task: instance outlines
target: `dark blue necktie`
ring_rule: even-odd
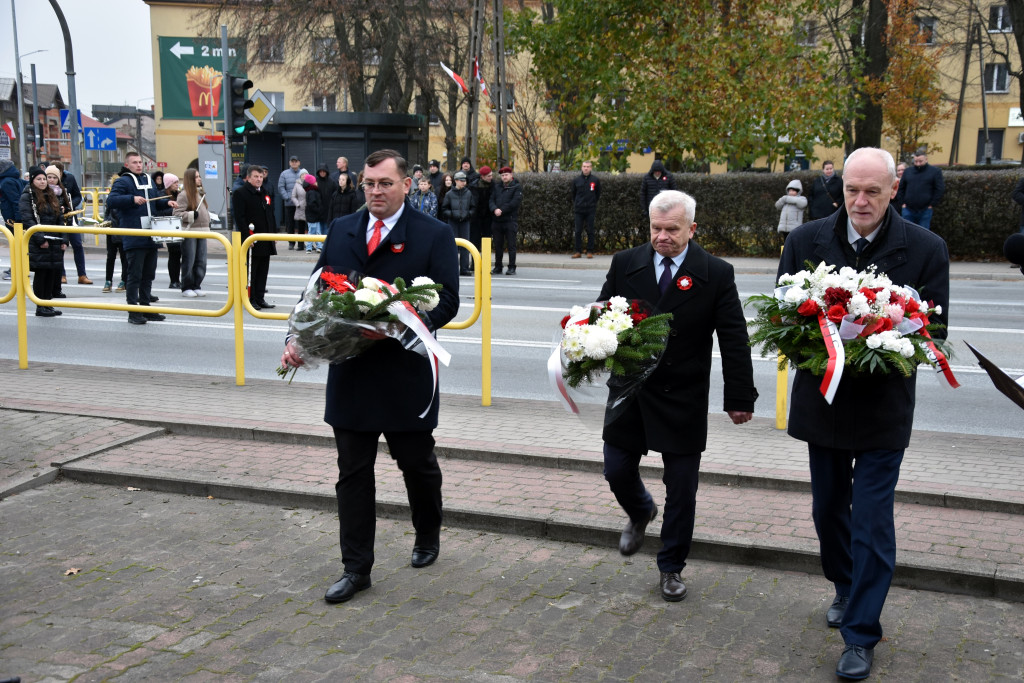
[[[862,254],[869,244],[869,239],[862,237],[857,239],[854,245],[855,251],[857,256],[860,256]]]
[[[662,261],[663,271],[658,283],[662,296],[666,293],[671,285],[672,277],[671,271],[672,259],[664,256]]]

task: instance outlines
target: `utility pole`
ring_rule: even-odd
[[[21,166],[20,171],[23,173],[28,170],[28,166],[26,158],[25,133],[24,112],[24,101],[23,78],[21,67],[21,62],[19,49],[15,5],[15,0],[11,0],[12,22],[13,40],[16,63],[17,75],[17,85],[16,83],[19,129],[18,133],[19,155]]]
[[[498,168],[509,164],[509,152],[507,128],[507,108],[510,103],[505,68],[504,30],[503,17],[503,0],[494,0],[494,54],[496,74],[498,81],[496,103],[496,124],[497,164]]]
[[[990,164],[993,150],[989,135],[987,112],[985,74],[985,67],[983,51],[983,44],[980,35],[979,27],[976,23],[975,28],[975,34],[977,38],[978,47],[979,67],[981,71],[981,95],[983,119],[984,143],[983,156],[985,164]],[[993,73],[993,78],[995,77],[995,73]]]
[[[33,155],[34,159],[38,159],[39,155],[38,153],[41,143],[41,134],[39,122],[38,99],[38,90],[37,85],[35,63],[31,64],[31,76],[33,100],[33,118],[34,146]]]
[[[965,43],[965,50],[961,84],[953,132],[949,161],[950,166],[958,162],[959,151],[959,143],[962,119],[962,114],[969,72],[969,65],[975,32],[972,23],[972,18],[969,17],[969,21],[967,33],[968,37]],[[982,82],[984,75],[982,72]],[[981,88],[984,89],[984,83]]]
[[[67,22],[57,0],[50,0],[50,4],[54,9],[61,27],[64,39],[66,60],[66,73],[68,77],[69,107],[69,121],[71,156],[71,172],[84,183],[84,178],[82,174],[81,153],[79,140],[77,99],[76,95],[74,62],[72,42]]]
[[[474,164],[477,154],[478,133],[477,135],[479,109],[481,100],[479,84],[474,82],[470,87],[470,91],[467,98],[468,110],[466,125],[465,150],[465,155],[470,157]],[[484,4],[485,0],[473,0],[473,15],[470,30],[470,63],[468,73],[473,74],[474,66],[478,66],[482,58],[483,30],[486,8]]]

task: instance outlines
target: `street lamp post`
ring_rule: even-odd
[[[18,42],[16,14],[15,7],[15,1],[11,0],[13,39],[17,70],[17,81],[16,88],[17,92],[18,120],[19,159],[22,166],[21,171],[27,170],[25,157],[26,153],[25,142],[24,137],[25,133],[24,114],[24,103],[23,80]]]
[[[82,174],[81,151],[79,147],[79,135],[77,111],[77,103],[73,49],[70,33],[67,22],[57,0],[49,0],[56,14],[63,33],[68,81],[69,105],[69,115],[68,119],[70,135],[71,159],[71,171],[78,178],[84,178]]]

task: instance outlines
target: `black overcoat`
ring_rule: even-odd
[[[658,367],[647,380],[624,414],[605,426],[602,438],[609,443],[632,452],[698,453],[705,450],[707,438],[708,397],[712,364],[713,335],[717,334],[721,353],[724,384],[724,410],[753,412],[756,397],[746,322],[735,284],[733,266],[711,255],[691,240],[686,256],[666,294],[661,296],[655,276],[653,247],[648,244],[615,254],[598,300],[605,301],[614,296],[645,300],[661,312],[673,313],[668,344]],[[677,284],[682,277],[689,278],[690,287],[682,289]]]
[[[332,221],[315,270],[328,265],[339,274],[356,271],[391,283],[398,276],[410,285],[415,277],[425,276],[442,285],[439,304],[427,314],[430,328],[435,331],[453,319],[459,308],[459,269],[457,249],[451,229],[446,224],[415,210],[407,201],[401,217],[373,254],[368,256],[366,235],[369,215],[366,209]],[[418,417],[430,402],[433,388],[432,374],[428,360],[416,352],[404,350],[396,340],[388,339],[379,342],[358,356],[329,368],[326,395],[325,422],[339,429],[391,432],[431,430],[437,425],[440,396],[435,396],[430,412],[422,418]]]
[[[826,402],[820,391],[821,378],[797,369],[792,391],[788,431],[794,438],[821,446],[854,450],[899,450],[908,447],[913,423],[916,375],[906,379],[896,373],[856,377],[844,373],[831,406]],[[915,287],[923,298],[942,306],[942,313],[930,321],[946,324],[949,299],[949,262],[946,244],[938,235],[902,219],[891,206],[883,222],[882,232],[858,260],[847,238],[847,213],[844,207],[831,216],[802,225],[789,234],[781,259],[777,275],[815,267],[821,262],[863,270],[872,263],[896,285]],[[945,338],[945,330],[932,335]]]

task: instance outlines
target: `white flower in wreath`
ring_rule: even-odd
[[[614,296],[609,299],[608,303],[612,312],[623,313],[627,310],[629,305],[627,299],[621,296]]]
[[[587,357],[597,360],[603,360],[616,352],[618,345],[617,335],[609,330],[595,326],[588,326],[584,328],[583,343],[585,351]]]
[[[785,301],[788,303],[801,303],[810,297],[808,291],[797,286],[793,286],[788,289],[785,294]]]
[[[881,343],[881,348],[886,351],[901,352],[902,340],[898,332],[894,330],[890,330],[878,333]]]
[[[379,292],[373,289],[359,288],[354,294],[357,303],[361,308],[369,309],[384,301],[384,296]]]
[[[370,277],[364,277],[360,282],[360,288],[364,288],[373,291],[380,291],[385,285],[378,279]]]
[[[847,309],[850,313],[858,317],[868,315],[871,310],[867,298],[863,293],[858,292],[852,296]]]
[[[433,310],[439,303],[439,295],[437,291],[431,291],[427,293],[429,296],[428,300],[417,305],[417,309],[423,312],[428,312]],[[412,286],[428,285],[435,284],[431,278],[423,276],[415,278],[412,282]]]
[[[616,334],[621,331],[632,328],[632,319],[625,312],[612,310],[607,312],[598,319],[597,325]]]
[[[590,307],[589,307],[575,305],[571,307],[569,314],[570,319],[576,320],[577,319],[588,319],[589,317]]]
[[[915,350],[912,342],[906,338],[902,338],[900,341],[900,349],[899,351],[902,356],[906,358],[911,358],[914,354]]]
[[[868,348],[873,349],[878,349],[881,347],[882,341],[879,334],[871,334],[866,339],[866,344]]]
[[[567,359],[571,361],[579,361],[585,359],[585,351],[583,343],[583,330],[585,326],[572,325],[564,329],[561,345]]]

